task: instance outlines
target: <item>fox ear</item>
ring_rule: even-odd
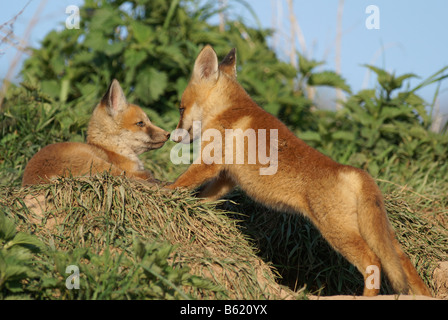
[[[103,96],[102,102],[106,107],[106,109],[111,116],[114,116],[121,112],[125,110],[127,106],[127,102],[123,91],[118,81],[115,78],[110,85],[108,90],[104,97]]]
[[[219,70],[223,72],[229,76],[235,79],[236,79],[237,75],[236,68],[236,48],[233,48],[222,61],[219,65]]]
[[[213,48],[209,44],[202,49],[195,62],[193,73],[193,80],[205,80],[209,81],[210,80],[217,81],[219,73],[218,72],[218,59],[216,54]]]

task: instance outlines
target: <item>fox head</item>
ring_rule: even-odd
[[[108,90],[95,110],[89,124],[87,135],[87,142],[93,144],[100,145],[124,155],[131,155],[132,153],[138,155],[146,151],[162,147],[169,137],[169,133],[153,124],[145,113],[139,106],[128,103],[121,87],[118,81],[114,79],[110,85]]]
[[[188,85],[183,94],[179,108],[180,118],[176,130],[183,130],[184,135],[175,135],[179,138],[173,140],[176,142],[190,143],[199,137],[194,135],[193,124],[200,123],[202,127],[206,127],[209,120],[214,118],[218,114],[224,112],[225,108],[231,105],[229,100],[232,96],[232,91],[235,87],[236,81],[236,49],[232,49],[224,59],[219,64],[216,52],[209,44],[202,49],[195,62],[191,78]],[[190,139],[186,139],[189,135]]]

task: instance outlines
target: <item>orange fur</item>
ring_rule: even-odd
[[[23,186],[48,182],[53,178],[60,176],[83,176],[108,171],[113,175],[126,175],[133,178],[150,181],[155,181],[151,172],[144,170],[142,163],[137,156],[146,151],[162,147],[169,137],[168,132],[154,125],[140,107],[128,103],[117,80],[113,80],[105,96],[95,109],[89,123],[87,134],[87,143],[78,143],[70,142],[58,143],[46,146],[33,156],[25,168],[22,184]]]
[[[266,129],[267,143],[266,149],[270,150],[270,143],[275,142],[278,153],[276,173],[269,175],[260,175],[260,168],[268,166],[259,162],[252,164],[228,164],[224,161],[209,164],[201,163],[191,165],[169,188],[186,187],[192,189],[204,186],[199,196],[209,200],[214,200],[223,196],[238,185],[253,199],[265,205],[275,209],[304,214],[312,221],[331,245],[360,270],[366,280],[369,276],[366,272],[367,266],[376,265],[379,269],[383,267],[395,290],[400,293],[407,293],[409,289],[415,294],[431,295],[429,291],[406,256],[400,248],[387,217],[382,195],[374,180],[365,171],[349,166],[340,164],[312,148],[298,138],[279,120],[259,107],[236,81],[235,54],[233,49],[219,66],[216,54],[210,46],[206,46],[199,55],[195,63],[192,77],[182,97],[181,104],[181,117],[177,129],[185,129],[191,136],[193,121],[202,121],[202,132],[213,127],[225,136],[226,129],[254,130],[259,133],[261,129]],[[234,147],[232,151],[237,155],[243,152],[247,162],[249,146],[247,140],[241,149]],[[365,286],[364,295],[377,295],[379,290]],[[277,130],[278,136],[276,140],[269,140],[269,133],[271,129]],[[202,142],[202,151],[218,141]],[[197,138],[192,136],[189,142]]]

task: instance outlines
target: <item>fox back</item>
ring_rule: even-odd
[[[53,178],[60,176],[81,176],[107,171],[114,175],[125,174],[136,179],[153,180],[152,174],[144,169],[143,164],[137,156],[144,152],[162,147],[169,137],[169,133],[153,124],[141,108],[127,102],[123,92],[117,80],[114,80],[102,100],[96,107],[90,120],[87,132],[87,143],[77,143],[69,142],[52,144],[45,147],[33,156],[25,168],[22,185],[28,185],[48,182]]]

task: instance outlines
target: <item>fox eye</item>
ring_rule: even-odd
[[[185,108],[181,107],[180,106],[179,111],[181,116],[182,116],[185,110]]]
[[[134,124],[139,127],[144,127],[145,125],[143,121],[140,121]]]

